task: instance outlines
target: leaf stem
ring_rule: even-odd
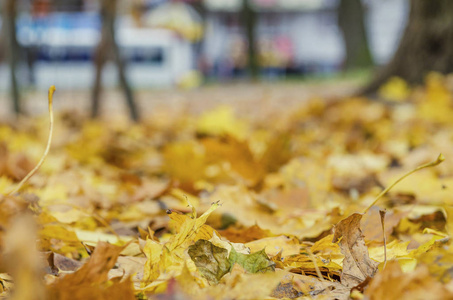
[[[382,228],[383,235],[384,249],[384,262],[383,269],[385,269],[387,261],[387,251],[386,247],[387,243],[386,242],[385,225],[385,219],[386,211],[385,209],[379,211],[380,215],[380,217]]]
[[[397,184],[405,178],[414,173],[422,169],[436,166],[443,162],[446,158],[442,155],[444,154],[439,154],[439,155],[435,161],[421,165],[403,175],[380,193],[375,199],[372,203],[364,212],[365,215],[371,207],[375,205],[380,198],[381,198],[390,190]]]
[[[48,140],[47,143],[46,148],[40,160],[36,166],[27,174],[13,190],[8,193],[7,194],[7,195],[11,195],[18,192],[27,181],[36,173],[43,163],[49,152],[51,144],[53,132],[54,119],[53,112],[53,95],[56,89],[54,85],[53,85],[49,88],[48,95],[48,105],[50,121]]]

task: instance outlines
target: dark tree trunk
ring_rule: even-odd
[[[191,5],[194,9],[200,16],[203,20],[204,22],[206,15],[206,9],[203,1],[201,0],[197,0],[199,1],[195,1],[191,2]]]
[[[344,64],[344,69],[346,70],[370,67],[373,63],[369,47],[365,25],[364,16],[365,18],[364,9],[361,0],[341,0],[338,9],[338,23],[343,35],[346,53]]]
[[[426,74],[431,71],[436,71],[444,74],[453,72],[453,1],[449,0],[410,0],[411,8],[408,23],[398,48],[392,59],[387,65],[377,72],[374,78],[361,92],[364,94],[373,93],[392,76],[397,76],[402,78],[412,84],[417,84],[422,82]]]
[[[6,47],[5,51],[10,71],[10,90],[11,96],[13,103],[13,109],[16,114],[20,114],[21,112],[20,98],[16,72],[17,68],[18,57],[19,51],[19,46],[17,42],[16,35],[16,28],[15,24],[17,12],[16,0],[3,0],[3,5],[2,9],[3,13],[3,21],[4,26],[3,31],[5,42]]]
[[[257,54],[255,34],[256,23],[257,17],[256,12],[252,8],[250,4],[250,0],[243,0],[243,5],[242,20],[244,28],[244,31],[248,45],[247,50],[248,48],[248,72],[252,79],[256,80],[259,75],[259,66]]]
[[[92,94],[92,106],[91,113],[93,118],[98,117],[100,108],[100,98],[102,79],[102,72],[104,65],[106,61],[105,53],[107,52],[108,46],[106,39],[106,36],[104,32],[104,24],[103,26],[101,35],[101,39],[97,47],[95,54],[94,61],[96,70],[95,73],[95,80],[93,89]]]
[[[93,88],[92,101],[92,116],[96,118],[99,114],[102,70],[109,55],[112,55],[118,70],[120,83],[122,90],[124,91],[127,104],[130,111],[131,118],[135,121],[139,121],[139,114],[135,102],[132,90],[126,78],[124,63],[121,57],[119,48],[115,38],[115,25],[114,27],[116,12],[116,8],[117,0],[102,0],[101,14],[102,20],[102,27],[101,38],[95,54],[95,60],[96,68],[95,83]]]

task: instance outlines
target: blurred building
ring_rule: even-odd
[[[283,70],[287,73],[298,73],[331,72],[339,70],[343,61],[344,53],[342,36],[338,27],[336,10],[339,0],[252,0],[253,6],[258,13],[257,32],[261,65],[266,69],[274,70],[278,69]],[[243,66],[245,58],[245,41],[241,26],[240,12],[242,5],[242,0],[205,0],[207,11],[207,22],[204,48],[206,58],[216,75],[228,74],[238,68]],[[365,1],[367,16],[370,45],[376,64],[382,64],[389,60],[398,43],[399,38],[403,31],[408,10],[408,0],[370,0]]]
[[[135,0],[131,1],[121,1],[117,21],[117,39],[127,63],[127,73],[134,87],[171,86],[177,83],[193,69],[200,68],[206,75],[218,78],[230,77],[242,74],[246,61],[246,42],[242,32],[240,14],[243,0],[204,0],[202,14],[193,0],[182,1],[168,0]],[[93,54],[100,37],[100,21],[98,1],[76,0],[18,0],[20,12],[17,21],[18,39],[23,49],[20,77],[23,84],[34,83],[37,87],[45,89],[51,84],[70,89],[89,88],[94,80]],[[256,32],[260,61],[264,75],[280,77],[289,74],[308,74],[323,72],[334,72],[340,69],[344,54],[342,37],[337,24],[336,8],[339,0],[251,0],[258,17]],[[365,0],[370,46],[377,64],[383,64],[391,57],[404,27],[408,9],[408,0]],[[104,85],[114,86],[117,82],[113,63],[105,68]],[[8,76],[7,67],[4,62],[0,64],[0,79]],[[7,80],[0,80],[0,89],[6,89]]]

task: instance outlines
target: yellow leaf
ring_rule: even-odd
[[[246,247],[249,247],[251,252],[256,252],[261,250],[265,248],[267,255],[273,256],[282,251],[282,257],[300,253],[301,246],[296,238],[290,238],[286,236],[279,236],[277,237],[270,237],[250,242],[245,244]]]
[[[387,253],[387,259],[388,261],[400,257],[408,256],[409,255],[409,251],[407,249],[409,242],[399,242],[395,240],[388,244],[387,245],[386,249]],[[368,253],[369,251],[370,258],[376,261],[383,262],[384,262],[384,246],[380,247],[369,248]]]
[[[378,92],[379,96],[388,100],[395,101],[402,101],[407,100],[410,94],[410,89],[407,83],[402,79],[398,77],[391,77],[385,84],[381,86]]]
[[[190,218],[189,216],[178,214],[173,212],[168,215],[176,226],[177,233],[170,236],[169,240],[165,243],[161,244],[151,240],[147,240],[146,244],[143,250],[148,259],[145,265],[144,277],[142,283],[142,288],[147,291],[155,291],[159,289],[165,288],[164,283],[171,278],[179,275],[183,272],[183,268],[186,267],[192,272],[196,270],[196,266],[186,252],[187,248],[201,238],[208,240],[212,237],[213,229],[205,224],[208,217],[220,204],[214,203],[207,211],[198,218]]]
[[[230,106],[219,106],[219,107],[211,111],[204,113],[199,119],[197,123],[197,132],[204,134],[217,136],[227,134],[232,136],[240,140],[244,139],[248,131],[248,126],[246,123],[235,118],[233,110]]]
[[[108,242],[108,243],[117,245],[119,244],[123,244],[132,240],[132,237],[125,236],[123,237],[119,237],[113,234],[103,233],[105,232],[99,231],[88,231],[79,229],[75,229],[75,232],[79,240],[84,242],[87,244],[92,245],[96,245],[99,241]]]
[[[143,282],[148,283],[152,282],[159,277],[160,273],[159,264],[163,250],[163,245],[160,244],[152,240],[147,240],[143,251],[147,258],[147,260],[145,264]]]
[[[198,218],[194,219],[184,215],[180,215],[173,212],[168,215],[174,221],[180,224],[177,234],[173,236],[171,240],[165,245],[170,251],[174,251],[175,249],[183,247],[184,244],[195,242],[199,239],[205,239],[209,240],[212,236],[213,229],[209,226],[205,226],[204,224],[209,216],[219,205],[218,203],[214,203],[205,213]]]

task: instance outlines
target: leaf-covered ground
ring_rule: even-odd
[[[282,111],[277,107],[285,105],[284,94],[265,118],[239,118],[227,102],[200,115],[163,113],[161,117],[145,119],[140,125],[117,120],[91,121],[72,113],[57,114],[51,152],[37,173],[16,193],[11,193],[39,160],[47,143],[48,116],[0,125],[0,288],[3,296],[21,300],[34,299],[265,299],[282,298],[339,299],[453,299],[453,252],[450,237],[453,231],[453,163],[453,100],[448,79],[431,73],[424,87],[409,90],[403,82],[396,79],[385,85],[377,99],[353,98],[331,100],[315,98]],[[424,165],[421,169],[404,179],[381,198],[375,198],[405,173]],[[259,94],[256,103],[271,101],[265,94]]]

